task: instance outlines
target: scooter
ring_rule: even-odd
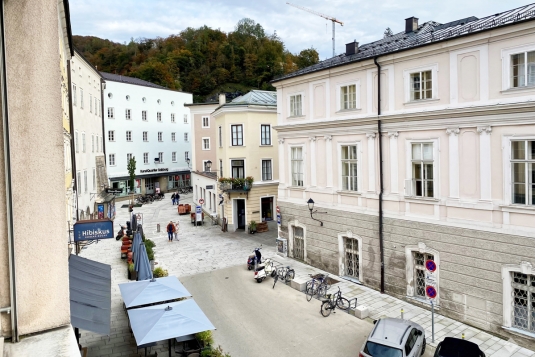
[[[260,264],[257,265],[255,269],[254,279],[256,279],[257,283],[261,283],[268,276],[274,277],[276,274],[276,270],[273,265],[273,263],[270,258],[266,259],[264,263]]]
[[[261,262],[261,254],[260,249],[263,249],[261,248],[255,248],[253,252],[248,258],[247,262],[247,266],[248,270],[252,270],[255,266],[256,264],[260,264]]]

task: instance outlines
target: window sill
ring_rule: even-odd
[[[509,212],[530,213],[535,213],[535,206],[511,204],[512,205],[502,205],[498,206],[503,210],[501,211]]]
[[[305,189],[305,187],[303,186],[288,186],[287,189],[297,190],[301,190],[304,191]]]
[[[361,192],[357,191],[341,190],[339,190],[335,192],[342,195],[357,196],[361,196],[362,194]]]
[[[533,338],[535,338],[535,333],[530,333],[532,332],[522,330],[517,328],[512,327],[508,327],[502,326],[502,328],[509,332],[513,333],[513,334],[525,337],[527,336]]]
[[[439,98],[431,98],[433,99],[428,99],[416,100],[403,103],[403,105],[413,105],[422,104],[430,102],[436,102],[440,100]]]
[[[533,86],[514,87],[512,87],[508,89],[500,91],[501,94],[512,94],[518,92],[528,91],[532,91],[535,90],[535,86],[531,85]]]
[[[273,145],[269,144],[271,145],[259,145],[259,147],[273,147]]]
[[[439,203],[440,201],[439,199],[435,198],[420,197],[414,196],[404,196],[404,198],[405,200],[410,202],[410,201],[418,203],[433,204]]]
[[[344,114],[354,112],[358,112],[362,110],[362,108],[354,108],[352,109],[345,109],[339,110],[334,114]]]
[[[307,117],[304,115],[298,115],[300,116],[288,116],[287,119],[299,119]]]

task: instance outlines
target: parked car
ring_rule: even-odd
[[[449,337],[446,337],[443,341],[438,344],[435,352],[434,357],[485,357],[485,354],[482,352],[477,344],[461,339]]]
[[[424,353],[426,345],[425,330],[419,325],[413,322],[406,320],[394,318],[384,318],[376,321],[374,327],[363,347],[358,357],[420,357]]]

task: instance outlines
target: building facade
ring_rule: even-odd
[[[135,192],[141,194],[167,191],[177,187],[190,185],[190,170],[186,161],[190,157],[191,147],[191,129],[189,109],[184,104],[192,103],[192,94],[171,90],[139,79],[106,73],[102,73],[107,86],[104,92],[104,147],[107,157],[107,169],[111,187],[124,190],[118,196],[127,194],[131,189],[127,165],[130,158],[136,158],[136,171]]]
[[[472,17],[444,24],[431,21],[420,25],[417,18],[406,19],[406,31],[394,35],[387,30],[382,40],[360,46],[355,42],[346,45],[346,53],[276,80],[278,106],[279,180],[278,198],[282,216],[280,237],[288,239],[289,256],[425,307],[433,298],[439,313],[506,337],[532,348],[535,344],[535,135],[534,101],[535,97],[535,56],[534,5],[479,19]],[[324,225],[312,219],[307,202],[311,197],[318,212],[312,216]]]
[[[220,217],[225,218],[229,232],[247,228],[251,221],[260,222],[265,221],[273,223],[277,201],[278,172],[277,157],[278,153],[277,134],[272,128],[277,122],[277,97],[275,92],[253,90],[245,95],[237,98],[230,102],[220,105],[213,114],[217,128],[217,141],[213,144],[217,145],[217,163],[212,166],[212,170],[217,170],[219,179],[219,193],[225,202],[220,205]]]
[[[103,80],[99,72],[84,58],[82,54],[76,50],[71,62],[71,94],[75,165],[75,204],[77,211],[75,215],[77,220],[95,219],[95,200],[103,189],[97,182],[98,171],[102,171],[102,165],[98,165],[104,160],[104,144],[103,119],[102,114],[103,110],[102,95]]]

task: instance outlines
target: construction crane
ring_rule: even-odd
[[[335,23],[339,23],[342,27],[344,23],[340,21],[335,18],[315,11],[304,7],[287,2],[286,4],[308,12],[326,19],[332,21],[332,37],[333,55],[334,58],[335,54]]]

